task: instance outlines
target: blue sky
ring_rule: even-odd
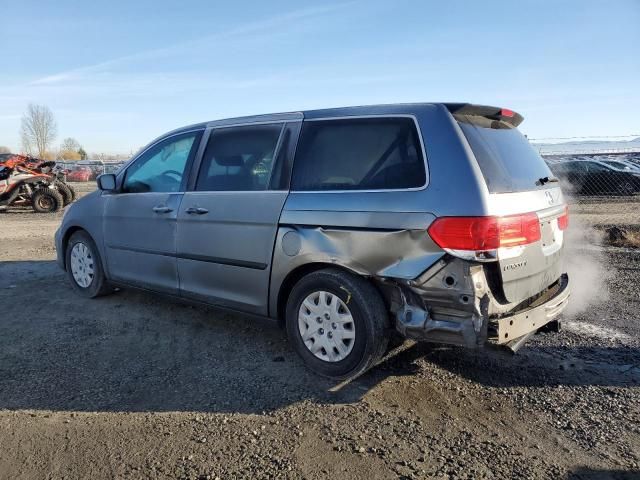
[[[282,1],[111,1],[107,2],[0,0],[0,144],[19,149],[19,120],[29,101],[50,106],[58,121],[59,139],[75,136],[88,151],[131,152],[166,130],[195,122],[240,115],[361,104],[422,101],[464,101],[509,107],[525,115],[521,130],[532,138],[638,134],[640,123],[640,0],[458,1],[363,0],[318,2]]]

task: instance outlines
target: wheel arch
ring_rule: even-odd
[[[280,285],[277,295],[277,305],[276,318],[280,327],[284,326],[285,322],[285,318],[286,306],[291,290],[296,283],[305,276],[316,271],[329,268],[343,271],[347,273],[367,279],[369,278],[360,273],[341,264],[324,262],[319,261],[317,262],[312,262],[301,265],[295,268],[288,273]]]

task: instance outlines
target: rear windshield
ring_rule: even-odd
[[[464,133],[480,167],[490,193],[503,193],[533,190],[544,187],[538,180],[552,175],[546,163],[530,145],[526,138],[515,128],[492,128],[480,126],[465,122],[458,122]]]

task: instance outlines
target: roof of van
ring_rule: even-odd
[[[266,114],[220,119],[191,125],[174,130],[171,134],[202,128],[216,126],[226,126],[239,124],[284,121],[292,121],[306,119],[331,118],[336,117],[366,115],[397,114],[409,114],[422,107],[433,105],[441,105],[453,113],[457,112],[466,113],[470,111],[497,112],[502,110],[498,107],[491,107],[465,103],[423,102],[410,103],[383,104],[359,106],[352,106],[291,112]],[[516,114],[520,120],[515,124],[520,123],[522,117]]]
[[[435,104],[433,103],[406,103],[404,104],[386,104],[359,106],[352,106],[322,109],[276,113],[253,115],[220,119],[194,124],[176,129],[174,133],[212,126],[216,126],[277,121],[292,121],[306,119],[361,115],[409,112],[417,107]]]

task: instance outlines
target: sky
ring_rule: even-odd
[[[478,1],[366,0],[311,2],[291,1],[214,1],[114,0],[98,2],[59,0],[55,2],[0,0],[0,145],[20,150],[20,119],[30,102],[49,106],[58,121],[58,144],[66,137],[75,137],[88,152],[131,153],[168,130],[197,122],[235,116],[375,103],[451,101],[495,105],[516,110],[526,118],[520,129],[531,138],[639,135],[640,129],[640,0],[490,0]]]

